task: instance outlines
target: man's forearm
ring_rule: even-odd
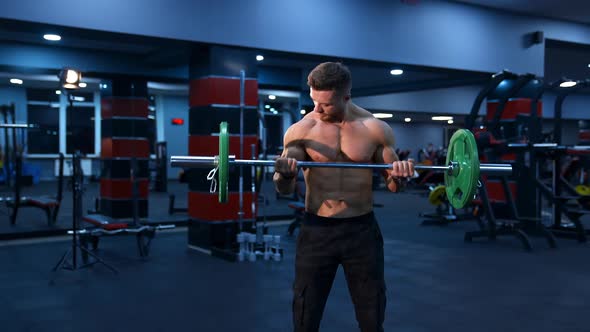
[[[296,177],[288,178],[283,177],[280,173],[274,173],[273,180],[273,181],[275,185],[276,191],[283,195],[287,195],[292,194],[295,190]]]
[[[399,192],[406,188],[407,181],[405,179],[401,178],[393,177],[389,177],[387,180],[387,188],[392,192]]]

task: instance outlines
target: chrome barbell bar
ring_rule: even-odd
[[[349,163],[345,162],[320,162],[298,161],[296,166],[308,168],[316,167],[333,168],[350,168],[373,169],[392,169],[392,164]],[[171,167],[197,168],[214,167],[218,165],[218,158],[205,156],[171,156]],[[512,166],[509,164],[485,164],[480,164],[480,172],[492,175],[512,175]],[[229,156],[229,165],[248,166],[273,167],[276,161],[270,160],[261,160],[235,159],[235,156]],[[458,163],[453,162],[449,165],[445,166],[414,165],[414,170],[431,170],[441,172],[446,172],[449,174],[456,174],[460,167]]]

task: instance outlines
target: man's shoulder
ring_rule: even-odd
[[[357,121],[359,121],[370,124],[378,125],[382,121],[374,117],[373,113],[357,105],[355,105],[355,110],[354,114],[355,116]]]
[[[387,123],[380,119],[374,117],[373,114],[367,111],[368,115],[359,118],[359,121],[362,121],[364,125],[370,129],[381,130],[382,130],[386,127],[390,127]]]
[[[391,126],[384,121],[380,119],[376,118],[371,114],[371,116],[362,119],[363,124],[369,131],[375,137],[379,140],[386,139],[393,135],[393,130]]]
[[[306,133],[307,133],[309,129],[316,125],[316,120],[311,117],[306,116],[304,118],[293,124],[288,128],[288,135],[295,139],[300,138]]]

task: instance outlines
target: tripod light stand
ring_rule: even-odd
[[[72,188],[73,202],[72,225],[72,230],[67,233],[72,233],[72,239],[71,248],[66,251],[55,266],[52,271],[55,272],[59,269],[64,269],[73,271],[93,265],[97,263],[101,263],[115,273],[117,273],[116,269],[105,262],[95,254],[80,244],[79,237],[79,222],[83,212],[82,203],[83,184],[84,176],[81,166],[81,156],[79,150],[72,155]],[[73,112],[73,97],[70,92],[78,88],[81,77],[81,73],[72,69],[66,68],[60,72],[59,76],[64,95],[68,98],[69,104],[69,110]],[[78,249],[81,253],[94,257],[93,261],[88,263],[80,264],[78,258]]]

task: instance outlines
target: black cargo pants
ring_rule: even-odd
[[[383,331],[384,312],[386,304],[384,274],[383,237],[372,212],[365,215],[351,218],[328,218],[306,213],[297,240],[293,308],[294,331],[318,331],[324,309],[338,266],[342,265],[355,309],[356,319],[362,332]]]

